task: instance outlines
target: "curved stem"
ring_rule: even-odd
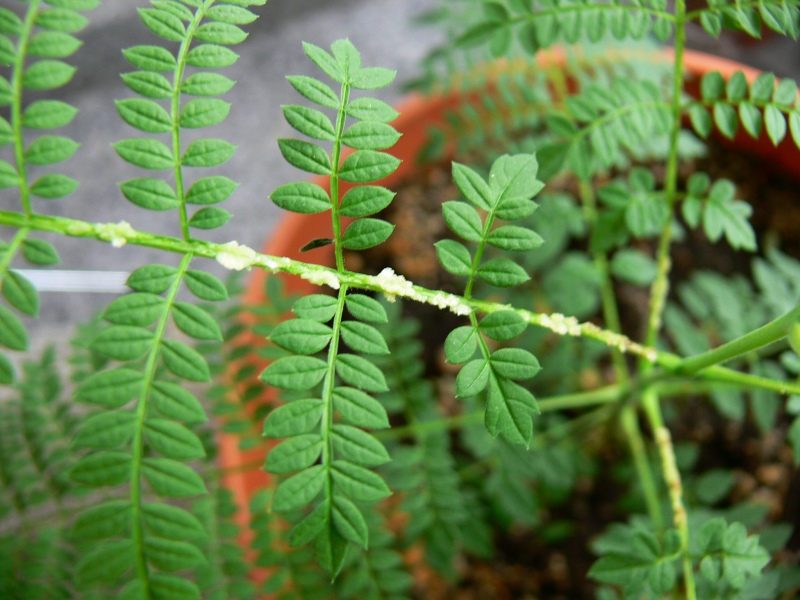
[[[25,67],[25,61],[28,44],[34,23],[42,0],[31,0],[28,7],[19,37],[17,53],[12,69],[11,85],[12,91],[11,114],[11,125],[13,132],[15,161],[19,179],[20,200],[22,208],[28,217],[34,213],[31,206],[30,189],[27,177],[27,171],[24,157],[25,153],[22,118],[22,97],[23,87],[22,83]]]
[[[787,336],[791,326],[800,316],[800,304],[795,309],[757,329],[711,350],[683,360],[676,368],[676,372],[682,375],[691,375],[709,367],[723,363],[773,343]]]
[[[192,21],[188,24],[185,37],[181,42],[176,58],[177,65],[173,77],[173,91],[170,106],[172,125],[172,150],[175,161],[173,172],[175,180],[176,194],[180,201],[179,214],[182,237],[187,241],[191,239],[189,223],[185,199],[186,193],[184,182],[183,170],[181,162],[181,130],[180,123],[181,107],[180,103],[181,97],[181,87],[186,67],[186,57],[189,52],[194,33],[204,18],[206,13],[217,0],[205,0],[195,13]]]

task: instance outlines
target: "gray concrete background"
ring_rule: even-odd
[[[327,48],[338,38],[348,37],[361,51],[365,66],[382,66],[398,70],[398,81],[411,78],[420,59],[436,40],[435,32],[411,26],[412,17],[435,5],[433,0],[270,0],[266,5],[252,8],[261,18],[246,27],[248,40],[232,48],[241,56],[237,63],[221,72],[238,82],[224,98],[234,105],[225,123],[197,132],[204,137],[219,137],[239,146],[233,158],[220,168],[196,170],[192,177],[221,173],[242,184],[223,206],[235,216],[224,227],[213,231],[194,230],[198,237],[220,242],[235,240],[259,249],[273,230],[282,212],[268,200],[268,194],[280,184],[305,178],[304,174],[286,163],[279,153],[275,138],[295,135],[282,116],[280,105],[304,101],[283,77],[290,74],[322,75],[302,52],[303,40]],[[129,221],[134,227],[151,232],[180,236],[177,212],[155,213],[136,208],[123,197],[117,183],[136,177],[160,176],[164,173],[144,171],[122,161],[110,147],[115,141],[144,135],[121,121],[112,101],[134,96],[118,75],[135,69],[120,54],[123,47],[160,42],[141,22],[135,9],[147,2],[107,0],[90,14],[91,24],[77,35],[86,43],[69,61],[79,68],[73,80],[58,92],[58,96],[81,110],[71,125],[56,132],[80,141],[83,146],[74,157],[56,168],[82,182],[80,188],[72,195],[57,201],[34,200],[37,210],[44,213],[101,222]],[[128,270],[153,262],[176,264],[176,258],[160,251],[129,246],[117,250],[107,244],[42,235],[56,244],[63,259],[57,269]],[[114,298],[109,294],[43,293],[40,319],[29,322],[35,346],[73,334],[72,324],[88,318]],[[18,200],[11,191],[0,191],[0,207],[18,208]],[[399,85],[374,93],[388,102],[395,102],[401,94]],[[219,273],[223,270],[209,262],[211,269]],[[10,239],[7,230],[0,237]]]
[[[201,130],[204,136],[220,136],[240,147],[231,161],[214,172],[227,175],[242,185],[224,207],[235,215],[226,226],[213,232],[199,232],[197,236],[222,242],[234,239],[258,249],[274,229],[280,213],[266,198],[276,186],[304,176],[281,158],[274,138],[293,134],[281,115],[280,105],[301,100],[284,78],[285,74],[317,74],[316,69],[304,56],[300,43],[305,40],[327,48],[336,38],[349,37],[361,51],[366,65],[397,69],[399,82],[414,77],[419,59],[439,40],[436,31],[411,25],[411,17],[437,5],[437,0],[270,0],[265,6],[253,8],[261,17],[248,27],[251,36],[236,49],[242,58],[224,73],[239,82],[225,98],[234,104],[229,118],[215,129]],[[153,35],[142,25],[134,9],[147,2],[108,0],[90,14],[91,25],[79,34],[86,44],[71,61],[79,69],[73,81],[59,94],[82,111],[64,133],[84,144],[78,154],[59,169],[83,181],[76,194],[52,203],[37,202],[42,212],[104,222],[128,221],[135,227],[159,233],[178,235],[176,213],[147,212],[130,205],[120,193],[117,183],[149,174],[122,161],[109,147],[114,142],[141,134],[119,120],[112,100],[132,96],[117,74],[132,70],[119,49],[138,44],[157,43]],[[757,46],[743,46],[729,36],[713,41],[698,32],[690,36],[691,46],[728,56],[784,76],[800,77],[800,53],[794,41],[780,38]],[[149,262],[175,262],[175,258],[158,251],[132,247],[113,249],[110,245],[76,240],[55,239],[66,269],[130,269]],[[36,345],[71,335],[74,321],[86,319],[112,298],[105,294],[43,293],[42,316],[31,325]],[[399,99],[399,85],[378,93],[389,102]],[[14,196],[0,193],[0,207],[16,207]]]

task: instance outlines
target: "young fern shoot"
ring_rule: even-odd
[[[260,376],[267,384],[284,389],[309,392],[309,398],[294,401],[272,412],[265,423],[265,436],[286,439],[268,454],[266,469],[275,474],[295,473],[276,488],[271,509],[278,511],[296,511],[310,504],[314,507],[291,531],[288,538],[294,546],[314,542],[317,560],[334,577],[342,567],[351,543],[367,549],[369,535],[363,507],[391,494],[382,477],[369,469],[390,460],[384,445],[365,430],[389,426],[384,408],[370,394],[388,390],[383,373],[364,356],[389,353],[383,335],[372,324],[387,321],[385,310],[374,298],[351,292],[335,278],[325,282],[338,291],[336,296],[310,295],[294,303],[296,317],[277,326],[269,339],[290,353],[268,366]],[[314,142],[295,139],[278,140],[282,154],[293,165],[308,172],[329,176],[330,189],[308,182],[283,185],[270,196],[280,207],[300,213],[331,212],[333,238],[309,242],[309,248],[333,243],[337,272],[344,273],[343,250],[364,250],[384,242],[394,226],[369,216],[389,205],[394,194],[381,186],[367,185],[394,172],[400,161],[382,150],[392,146],[400,136],[388,123],[397,113],[376,98],[351,99],[351,90],[384,88],[396,75],[388,69],[362,67],[360,54],[349,40],[339,40],[331,46],[332,55],[313,44],[304,44],[305,54],[330,78],[341,86],[338,95],[324,82],[308,77],[289,77],[290,82],[300,94],[321,107],[336,110],[333,122],[322,110],[301,106],[284,106],[284,115],[295,129],[312,139],[331,143],[330,154]],[[342,194],[342,182],[355,185]],[[356,218],[345,229],[343,217]],[[355,151],[345,157],[345,146]],[[348,117],[356,120],[347,128]]]

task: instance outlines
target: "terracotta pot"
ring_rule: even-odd
[[[458,104],[459,96],[455,95],[426,98],[415,95],[400,103],[397,109],[400,115],[393,125],[403,135],[390,152],[403,161],[397,171],[379,183],[392,189],[415,173],[416,157],[428,141],[431,126],[444,123],[446,111]],[[331,237],[331,223],[329,214],[305,215],[290,213],[283,218],[262,250],[266,254],[282,256],[319,264],[333,265],[333,254],[330,246],[301,253],[300,248],[311,239]],[[779,166],[780,170],[800,179],[800,152],[787,137],[776,149],[764,133],[757,142],[742,132],[733,140],[728,140],[715,133],[722,143],[739,152],[759,154]],[[724,59],[688,50],[685,56],[688,91],[697,95],[701,78],[707,72],[718,70],[726,79],[738,70],[743,71],[750,82],[761,73],[755,69]],[[248,501],[256,492],[270,485],[272,479],[261,468],[234,472],[224,477],[224,484],[233,491],[240,509],[239,520],[243,527],[249,522]],[[220,434],[220,461],[222,466],[228,468],[240,465],[263,464],[268,445],[245,451],[239,449],[237,436],[228,434]],[[266,301],[264,290],[266,273],[258,269],[251,276],[243,301],[250,305],[261,305]],[[283,276],[288,292],[309,293],[319,288],[297,277]],[[557,66],[564,63],[564,54],[556,51],[540,55],[539,62],[544,66]],[[257,347],[265,342],[251,334],[241,342]],[[312,181],[327,189],[328,177],[315,177]],[[268,363],[263,359],[256,359],[262,368]],[[349,185],[343,184],[342,194],[348,189]]]

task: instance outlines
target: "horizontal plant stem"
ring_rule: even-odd
[[[285,273],[299,276],[316,285],[329,285],[337,289],[343,285],[383,293],[391,298],[398,296],[419,302],[431,304],[465,314],[475,311],[485,313],[513,310],[530,324],[545,328],[559,335],[593,339],[619,351],[640,357],[671,372],[676,372],[685,359],[678,355],[640,344],[621,334],[558,313],[550,314],[537,313],[503,304],[463,297],[421,287],[393,273],[371,276],[347,271],[339,273],[334,269],[313,264],[259,253],[247,247],[232,243],[222,244],[199,240],[187,241],[177,238],[138,231],[126,223],[95,223],[61,217],[37,214],[29,216],[19,212],[0,210],[0,226],[6,226],[58,233],[63,235],[109,242],[118,247],[128,244],[154,248],[181,254],[191,253],[196,257],[215,259],[226,267],[238,270],[255,267],[274,273]],[[754,387],[784,394],[800,395],[800,384],[777,381],[740,372],[715,365],[698,372],[695,376],[710,381],[723,382],[742,387]]]
[[[551,397],[542,399],[538,401],[540,412],[544,413],[575,408],[593,407],[618,401],[624,395],[621,388],[628,386],[611,385],[600,389],[579,393]],[[376,432],[375,436],[380,439],[395,439],[414,434],[423,434],[443,430],[449,430],[472,424],[480,423],[484,417],[484,410],[469,413],[406,425],[401,427],[394,427],[390,430]]]
[[[791,326],[800,316],[800,304],[798,306],[784,315],[759,328],[752,331],[738,338],[706,352],[683,360],[677,367],[676,372],[682,375],[690,375],[708,367],[723,363],[775,342],[787,336]]]
[[[627,384],[614,384],[593,390],[538,399],[538,405],[541,413],[553,412],[559,410],[566,410],[601,406],[618,402],[631,392],[632,386]],[[485,412],[481,410],[470,413],[407,425],[374,433],[380,439],[394,439],[403,437],[407,435],[453,429],[463,426],[481,422]]]
[[[617,402],[627,394],[630,390],[629,384],[614,384],[593,390],[582,392],[561,395],[545,398],[538,400],[538,405],[541,413],[549,412],[590,407]]]
[[[716,365],[698,372],[693,376],[710,382],[725,383],[729,384],[742,388],[756,388],[776,392],[782,395],[800,395],[800,384],[788,381],[779,381],[759,376],[741,372]],[[672,355],[668,358],[674,358],[676,355]]]
[[[631,395],[633,390],[641,388],[645,384],[652,385],[659,395],[664,397],[677,396],[686,396],[709,393],[724,387],[753,387],[752,382],[720,381],[698,381],[694,379],[662,381],[671,374],[662,372],[652,372],[646,377],[628,384],[614,384],[593,390],[538,399],[540,412],[544,413],[564,410],[600,407],[620,402]],[[479,411],[395,427],[389,430],[377,431],[373,434],[380,440],[396,439],[415,434],[425,434],[437,431],[455,429],[468,425],[479,423],[483,420],[484,412]]]

